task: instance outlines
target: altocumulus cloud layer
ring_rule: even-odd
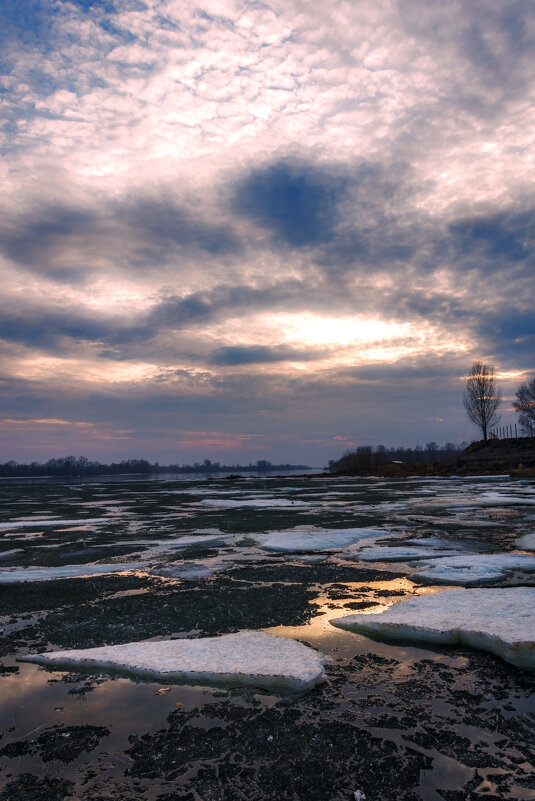
[[[352,444],[460,441],[477,435],[465,419],[460,400],[463,376],[476,357],[497,364],[507,398],[535,367],[534,291],[535,194],[533,184],[535,10],[530,0],[479,0],[441,4],[432,0],[337,0],[328,6],[297,0],[254,2],[223,0],[4,0],[0,30],[2,90],[0,256],[2,283],[0,328],[3,450],[0,458],[43,458],[71,451],[103,458],[137,455],[165,461],[273,459],[322,464]]]

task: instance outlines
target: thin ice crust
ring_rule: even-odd
[[[170,681],[189,683],[249,685],[300,691],[311,688],[324,681],[324,665],[329,661],[328,657],[296,641],[260,632],[246,631],[213,638],[144,641],[112,646],[51,652],[25,656],[20,660],[64,667],[77,667],[113,669]]]
[[[430,580],[435,583],[456,584],[483,583],[490,583],[501,579],[510,571],[520,571],[528,573],[535,573],[535,556],[513,553],[479,554],[469,554],[437,558],[429,562],[421,561],[414,578]]]
[[[332,625],[358,633],[374,635],[382,639],[407,640],[415,642],[469,646],[491,652],[517,667],[535,670],[535,587],[516,588],[447,590],[436,594],[417,597],[399,602],[389,609],[379,614],[357,614],[331,620]]]
[[[338,551],[349,547],[363,540],[383,538],[390,536],[391,532],[378,529],[362,528],[320,530],[315,528],[307,531],[299,530],[290,530],[269,532],[265,534],[255,536],[261,547],[266,550],[286,552],[329,551]]]

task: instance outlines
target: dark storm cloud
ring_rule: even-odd
[[[400,207],[407,194],[404,178],[406,167],[397,165],[388,168],[375,164],[361,164],[340,174],[340,168],[317,167],[313,163],[285,159],[251,171],[226,187],[221,187],[221,214],[229,213],[224,201],[229,190],[234,198],[231,208],[238,222],[243,217],[272,234],[270,249],[307,248],[316,263],[330,265],[331,271],[346,269],[348,265],[371,264],[378,270],[392,262],[409,259],[415,253],[414,232],[406,222],[402,226],[398,218]],[[17,215],[6,216],[0,226],[0,250],[11,260],[31,271],[69,282],[84,281],[89,273],[105,264],[108,268],[157,266],[168,263],[177,254],[202,255],[205,260],[214,257],[238,258],[255,249],[255,242],[243,235],[240,240],[231,219],[224,225],[209,220],[210,212],[200,197],[193,209],[171,198],[140,197],[124,202],[105,200],[98,206],[81,208],[75,202],[42,204]]]
[[[471,218],[457,221],[448,227],[452,243],[460,254],[479,257],[481,267],[485,265],[488,270],[499,270],[505,261],[512,265],[523,263],[526,268],[535,269],[535,210],[530,209],[521,213],[508,210],[482,217]]]
[[[503,89],[511,87],[515,94],[524,87],[523,73],[526,67],[525,58],[527,54],[531,59],[535,45],[535,38],[527,23],[533,13],[533,4],[527,0],[515,0],[494,5],[479,1],[479,2],[467,4],[465,8],[467,17],[464,28],[458,40],[459,51],[472,65],[476,78],[484,85],[495,90],[498,86]],[[481,27],[481,15],[485,15],[485,28]]]
[[[187,209],[179,206],[171,200],[156,199],[146,199],[140,198],[134,204],[118,205],[112,213],[116,220],[125,225],[129,231],[136,232],[141,253],[151,257],[158,254],[165,254],[173,251],[177,245],[181,248],[200,250],[212,255],[221,254],[239,254],[240,244],[232,231],[222,225],[218,226],[196,217]]]
[[[29,308],[10,313],[6,311],[0,316],[0,338],[9,342],[17,342],[25,345],[46,348],[53,352],[64,352],[72,347],[68,340],[106,343],[110,345],[135,341],[145,337],[150,331],[143,325],[130,325],[119,320],[104,320],[96,315],[92,317],[85,313],[76,313],[75,309],[63,310],[52,310]]]
[[[262,287],[219,285],[210,291],[194,293],[184,297],[171,297],[162,301],[148,316],[148,324],[156,328],[173,328],[197,322],[207,322],[213,320],[219,315],[231,316],[236,313],[253,309],[258,310],[278,308],[279,309],[289,308],[293,310],[307,307],[306,288],[300,280],[289,280]]]
[[[275,363],[287,361],[310,361],[322,358],[325,354],[324,350],[307,350],[282,346],[231,346],[218,349],[209,360],[211,364],[224,366],[225,365],[231,366]]]
[[[271,235],[269,248],[284,255],[289,248],[298,251],[305,248],[312,263],[319,267],[326,280],[352,280],[356,270],[364,276],[394,270],[415,258],[421,250],[437,245],[440,234],[422,211],[418,216],[406,212],[407,203],[418,188],[413,186],[409,165],[403,162],[384,164],[359,160],[342,168],[338,165],[316,165],[303,159],[285,158],[252,170],[235,181],[232,209],[235,214],[248,220]],[[329,291],[336,293],[334,284]]]
[[[338,374],[341,378],[352,377],[360,382],[381,385],[389,384],[395,393],[397,384],[424,382],[441,382],[452,377],[452,362],[455,360],[450,353],[441,358],[438,354],[429,355],[425,353],[419,355],[418,361],[402,361],[393,364],[388,362],[367,364],[339,368]],[[458,354],[458,360],[464,364],[464,354]]]
[[[507,362],[512,362],[524,368],[532,368],[535,351],[535,316],[531,307],[527,312],[518,308],[505,306],[490,314],[482,314],[477,321],[477,335],[480,341],[486,344],[499,359]],[[528,297],[533,297],[532,291]]]
[[[0,338],[12,342],[19,342],[29,346],[47,347],[50,351],[66,351],[69,347],[67,339],[99,343],[104,346],[134,345],[137,349],[135,356],[132,352],[127,358],[139,358],[150,340],[162,332],[193,328],[252,309],[260,310],[278,308],[299,308],[300,302],[305,309],[309,307],[303,284],[295,279],[263,288],[240,286],[218,286],[213,291],[163,299],[149,312],[132,319],[88,314],[87,309],[82,312],[74,308],[49,308],[23,307],[13,311],[5,310],[0,319]],[[105,350],[100,354],[107,358],[125,358],[125,354]]]
[[[76,268],[70,261],[67,254],[76,245],[86,245],[94,247],[95,239],[99,237],[100,219],[96,211],[79,209],[55,204],[41,206],[39,210],[32,210],[10,220],[6,218],[0,226],[0,251],[8,258],[31,271],[74,282],[84,279],[84,273]]]
[[[239,253],[240,245],[233,232],[226,227],[214,224],[172,200],[157,200],[141,197],[127,203],[107,201],[97,208],[78,208],[72,203],[61,205],[57,203],[43,204],[17,216],[5,217],[0,226],[0,251],[8,258],[29,270],[69,282],[83,281],[87,273],[105,261],[109,269],[124,265],[125,259],[129,266],[153,266],[166,262],[177,253],[202,253],[210,256]],[[74,263],[82,258],[84,262],[83,266]]]
[[[342,178],[340,169],[286,158],[253,170],[221,188],[221,198],[233,195],[235,220],[224,226],[211,221],[200,196],[193,210],[169,197],[154,198],[141,196],[127,202],[105,201],[99,208],[87,209],[47,204],[3,225],[0,239],[5,255],[28,268],[71,281],[78,275],[83,279],[86,268],[72,266],[69,255],[73,248],[89,261],[103,261],[112,272],[118,259],[126,266],[170,264],[177,253],[201,254],[198,270],[212,269],[212,260],[223,256],[240,261],[265,253],[266,243],[252,236],[239,235],[240,218],[270,234],[269,248],[285,259],[289,249],[307,248],[307,264],[299,268],[300,277],[250,285],[246,269],[241,270],[242,283],[226,284],[223,276],[208,290],[164,297],[145,314],[117,319],[68,307],[9,309],[0,321],[0,338],[65,353],[77,340],[99,344],[102,357],[120,359],[145,358],[159,334],[195,328],[253,312],[305,311],[329,315],[377,315],[400,321],[420,320],[455,331],[470,330],[484,341],[487,352],[525,359],[533,342],[529,316],[518,315],[534,279],[535,213],[526,201],[521,212],[513,208],[458,219],[443,225],[424,210],[406,211],[414,189],[410,169],[404,164],[383,165],[363,162],[346,168]],[[222,347],[206,357],[212,365],[230,366],[319,359],[318,351],[300,351],[274,343],[272,347],[251,345]],[[458,277],[459,291],[453,292],[433,279],[444,268]],[[384,274],[390,281],[378,292],[374,279]],[[193,352],[191,344],[183,342],[180,349],[184,359]],[[474,303],[478,291],[485,301]]]
[[[330,240],[334,237],[338,214],[338,204],[343,200],[347,186],[346,179],[311,163],[287,160],[281,160],[264,167],[253,169],[244,179],[239,181],[235,189],[233,208],[236,213],[247,217],[271,231],[276,238],[295,248],[313,246]]]
[[[525,90],[526,81],[530,79],[529,66],[535,46],[535,32],[531,23],[533,16],[533,3],[529,0],[509,0],[505,3],[485,0],[473,0],[469,3],[452,3],[449,9],[439,0],[429,0],[424,4],[418,0],[397,0],[400,21],[407,33],[419,37],[421,43],[433,48],[434,53],[453,52],[456,56],[456,62],[445,76],[451,80],[451,90],[460,94],[451,98],[463,105],[463,94],[479,88],[491,89],[490,94],[478,92],[479,110],[486,106],[492,107],[496,100],[496,92],[503,93],[506,89],[516,95]],[[465,87],[458,85],[454,71],[461,66]]]
[[[231,285],[219,283],[209,290],[162,298],[148,313],[126,320],[69,308],[11,309],[0,320],[0,336],[7,340],[64,351],[69,347],[67,339],[99,343],[109,358],[142,358],[147,343],[162,332],[193,328],[252,311],[312,311],[322,314],[377,314],[401,321],[418,319],[445,325],[454,331],[467,326],[481,335],[492,352],[492,341],[508,342],[508,353],[525,352],[531,345],[529,316],[521,323],[517,311],[534,277],[533,246],[535,239],[535,215],[525,204],[523,213],[510,208],[491,215],[458,219],[443,227],[422,212],[418,218],[403,213],[402,202],[411,193],[406,168],[362,164],[348,171],[336,203],[324,212],[329,221],[318,241],[310,240],[308,259],[314,267],[311,280],[302,270],[302,277],[252,286],[246,283]],[[46,264],[58,273],[58,255],[74,241],[84,241],[111,259],[127,242],[140,260],[162,262],[179,247],[205,253],[208,266],[213,255],[255,254],[256,238],[240,242],[234,232],[205,221],[201,209],[198,218],[174,202],[141,198],[126,204],[103,204],[107,213],[50,206],[28,216],[19,226],[4,227],[3,250],[25,266]],[[213,365],[232,365],[318,359],[317,355],[281,348],[252,346],[221,348],[210,357]],[[332,186],[326,167],[319,171],[300,161],[294,170],[287,161],[268,166],[264,173],[272,197],[285,196],[289,175],[303,187],[324,178],[326,186]],[[492,314],[471,296],[440,287],[432,278],[442,268],[458,273],[460,282],[473,275],[473,285],[480,278],[486,305],[493,303]],[[292,240],[298,249],[310,234],[309,222],[303,219],[306,202],[292,219],[294,228],[302,221],[301,233],[294,231],[279,247],[287,248]],[[313,221],[323,217],[322,202],[328,203],[329,196],[318,191],[311,202]],[[379,293],[373,285],[373,277],[386,272],[392,282]],[[105,351],[117,345],[132,346],[127,352]],[[363,280],[356,288],[351,285],[357,275]],[[516,325],[518,333],[507,334]],[[254,218],[260,226],[266,221]]]

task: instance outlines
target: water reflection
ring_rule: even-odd
[[[336,588],[343,588],[344,599],[335,599],[329,592],[321,591],[310,603],[318,606],[318,614],[305,624],[300,626],[277,626],[264,629],[269,633],[306,642],[324,653],[337,658],[348,658],[371,651],[382,656],[408,662],[432,655],[433,649],[403,645],[391,645],[370,639],[369,637],[333,627],[329,620],[355,613],[346,603],[356,600],[369,603],[370,607],[358,609],[359,614],[378,614],[403,599],[415,595],[433,594],[452,588],[447,586],[433,587],[418,587],[407,578],[403,577],[385,581],[355,582],[336,582]],[[388,594],[385,598],[381,593]]]

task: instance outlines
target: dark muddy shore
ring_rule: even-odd
[[[164,578],[143,570],[116,574],[0,584],[1,640],[0,691],[0,801],[120,800],[187,801],[351,801],[357,789],[370,801],[477,801],[484,799],[530,799],[535,796],[534,674],[517,669],[488,654],[471,650],[383,643],[331,627],[329,618],[357,610],[380,609],[402,598],[439,589],[413,579],[406,564],[363,564],[350,555],[260,552],[254,545],[254,533],[305,526],[348,528],[373,525],[396,530],[397,542],[430,535],[475,544],[483,552],[514,548],[514,537],[534,531],[535,507],[496,503],[482,512],[425,509],[426,498],[434,499],[443,486],[405,482],[373,482],[357,486],[332,479],[274,479],[242,482],[230,495],[228,483],[170,481],[148,487],[146,482],[12,485],[3,499],[2,569],[18,566],[58,567],[92,562],[155,560],[162,565],[189,560],[209,564],[215,557],[228,560],[227,569],[208,578],[184,580]],[[163,684],[103,671],[61,671],[16,661],[18,656],[55,648],[95,646],[151,638],[212,636],[243,629],[263,629],[300,640],[332,656],[324,684],[303,695],[275,695],[263,690]],[[224,498],[295,498],[310,505],[286,509],[202,506],[202,498],[217,496]],[[216,529],[229,539],[212,546],[206,539],[147,558],[147,547],[136,542],[183,535],[200,536]],[[21,528],[8,526],[8,521],[21,519]],[[498,525],[478,528],[481,519]],[[459,494],[459,484],[445,489]]]

